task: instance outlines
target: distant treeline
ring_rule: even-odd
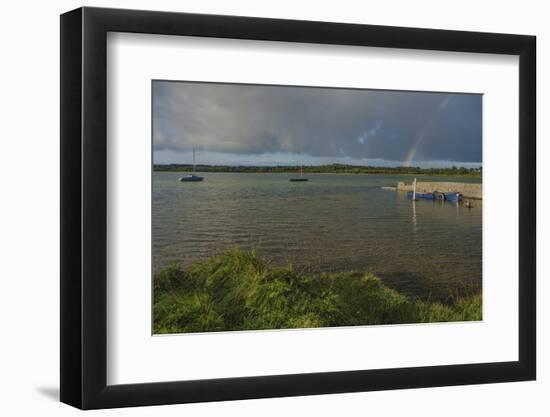
[[[405,175],[409,174],[420,175],[452,175],[482,177],[482,167],[476,168],[455,167],[439,168],[399,167],[385,167],[363,166],[340,164],[330,164],[328,165],[306,166],[302,168],[304,173],[321,173],[344,174],[390,174]],[[199,172],[223,172],[246,173],[295,173],[300,171],[301,166],[244,166],[240,165],[236,166],[214,165],[196,165],[194,171]],[[186,172],[193,171],[193,166],[189,164],[157,164],[153,166],[155,171],[163,171]]]

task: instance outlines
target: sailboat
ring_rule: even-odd
[[[290,182],[304,182],[308,181],[308,178],[304,177],[303,176],[303,167],[301,164],[300,169],[300,177],[296,177],[292,178],[289,179]]]
[[[204,178],[200,176],[192,174],[188,174],[179,178],[179,181],[184,182],[198,182],[203,181]],[[195,156],[195,148],[193,148],[193,171],[194,173],[196,167]]]

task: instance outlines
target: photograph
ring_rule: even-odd
[[[429,323],[482,321],[482,149],[483,94],[323,87],[221,83],[178,80],[152,80],[152,238],[153,334],[169,334]]]

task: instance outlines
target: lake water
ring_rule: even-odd
[[[275,265],[291,263],[297,268],[314,273],[333,271],[372,271],[388,285],[409,295],[429,299],[446,300],[449,294],[458,295],[472,294],[481,291],[482,269],[482,201],[475,201],[472,209],[452,203],[444,203],[427,200],[414,203],[407,199],[405,193],[380,189],[384,186],[395,186],[398,181],[412,182],[413,176],[308,174],[309,182],[289,182],[290,174],[203,173],[204,182],[184,183],[177,181],[182,173],[154,172],[153,178],[153,266],[155,271],[173,261],[180,261],[185,266],[237,246],[255,249],[258,255]],[[462,178],[422,176],[420,181],[469,181]],[[481,182],[473,179],[468,182]]]

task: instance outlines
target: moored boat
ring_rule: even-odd
[[[296,177],[292,178],[289,179],[290,182],[307,182],[309,179],[305,177],[303,177],[303,166],[301,166],[300,171],[300,177]]]
[[[438,192],[438,191],[431,193],[422,192],[418,192],[414,193],[413,191],[407,191],[407,198],[411,199],[415,198],[418,199],[424,199],[444,201],[454,202],[458,202],[462,200],[462,194],[455,192]]]
[[[446,202],[447,201],[458,202],[462,200],[462,194],[455,192],[447,192],[445,193],[444,193]]]
[[[424,193],[418,192],[414,193],[413,191],[408,191],[407,193],[407,197],[410,199],[415,199],[412,197],[415,197],[417,199],[428,199],[432,200],[435,199],[434,193]]]
[[[192,174],[188,174],[190,175],[186,175],[179,178],[179,181],[184,182],[198,182],[203,180],[204,179],[203,177]]]
[[[180,183],[181,182],[198,182],[203,181],[204,178],[200,176],[193,174],[189,174],[179,178]],[[195,163],[195,148],[193,148],[193,171],[195,171],[196,164]]]

